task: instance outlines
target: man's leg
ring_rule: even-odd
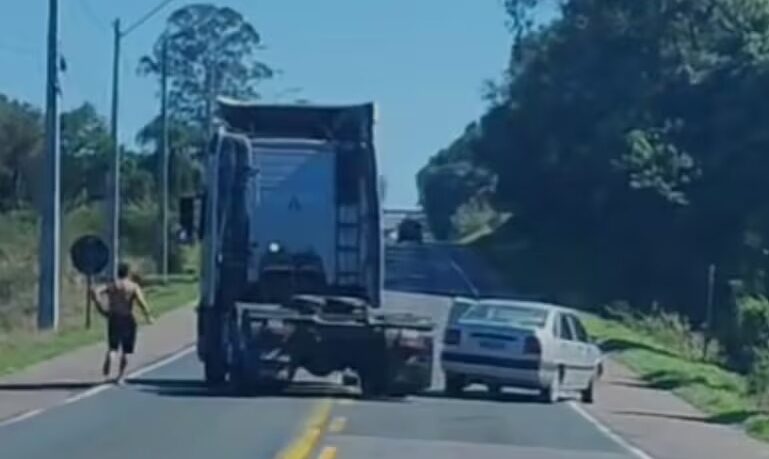
[[[132,319],[126,321],[123,332],[121,346],[122,349],[119,370],[118,380],[122,382],[128,362],[128,356],[133,354],[135,346],[137,330],[137,323]]]
[[[117,382],[122,383],[123,382],[124,374],[127,366],[128,360],[126,352],[125,353],[125,349],[121,354],[119,366],[119,372],[117,378]]]
[[[109,348],[105,354],[104,360],[102,368],[102,373],[105,378],[108,378],[110,373],[112,356],[112,350],[110,349]]]
[[[105,355],[102,371],[104,377],[108,378],[110,373],[112,357],[114,353],[118,350],[120,342],[119,330],[116,321],[112,318],[108,318],[107,328],[108,340],[108,349]]]

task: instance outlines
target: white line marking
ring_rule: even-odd
[[[84,391],[78,393],[48,407],[24,412],[7,419],[0,421],[0,428],[8,426],[31,418],[56,408],[80,401],[87,398],[94,396],[109,389],[118,387],[111,383],[103,383]],[[184,357],[189,354],[195,349],[195,345],[190,345],[160,360],[146,366],[140,368],[126,375],[125,379],[130,379],[138,377],[164,366]]]
[[[182,358],[193,352],[195,349],[195,345],[190,345],[156,362],[140,368],[131,373],[126,376],[126,379],[130,379],[138,377],[155,370],[172,362]]]
[[[456,262],[451,258],[450,263],[451,267],[459,274],[472,292],[475,298],[480,298],[480,292],[471,281],[467,275]]]
[[[37,409],[29,411],[23,412],[5,420],[0,422],[0,428],[16,423],[35,416],[39,414],[44,410],[41,409]]]
[[[575,401],[570,401],[566,403],[569,406],[602,433],[608,437],[620,446],[631,453],[639,459],[654,459],[654,458],[639,448],[631,444],[589,413]]]

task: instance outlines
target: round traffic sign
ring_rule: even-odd
[[[70,250],[70,254],[72,262],[76,269],[85,276],[92,276],[98,274],[105,268],[109,260],[109,249],[102,239],[93,235],[84,235],[74,242]]]

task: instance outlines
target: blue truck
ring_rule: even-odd
[[[198,312],[197,349],[209,385],[229,383],[240,390],[254,392],[278,390],[289,385],[301,368],[318,377],[340,372],[359,383],[364,394],[374,396],[416,393],[429,387],[432,377],[434,323],[427,317],[382,312],[384,271],[379,177],[373,139],[375,112],[374,104],[343,106],[265,105],[222,99],[218,101],[219,125],[209,144],[204,163],[204,189],[197,197],[185,197],[180,204],[180,219],[185,234],[198,234],[202,242],[201,297]]]

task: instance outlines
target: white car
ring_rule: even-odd
[[[577,313],[568,308],[537,302],[496,299],[471,300],[457,297],[450,312],[441,354],[441,364],[445,374],[447,394],[457,396],[470,384],[484,384],[493,392],[498,392],[505,386],[539,390],[541,399],[550,403],[557,402],[562,392],[580,392],[582,402],[592,403],[595,383],[602,370],[601,350],[591,342]]]

